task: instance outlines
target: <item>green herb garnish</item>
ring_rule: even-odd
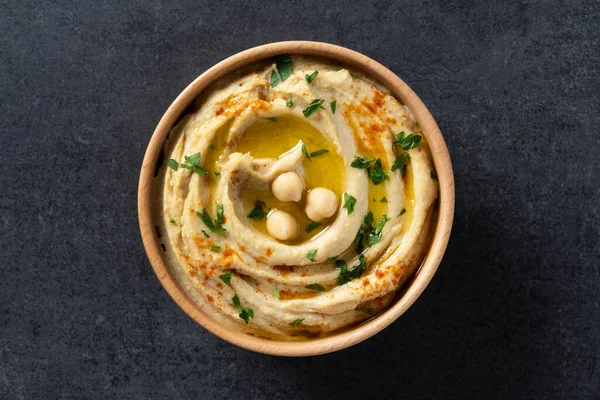
[[[250,318],[254,319],[254,313],[252,309],[250,308],[246,308],[244,309],[241,305],[240,299],[239,299],[237,292],[232,299],[234,306],[238,309],[239,313],[239,317],[244,320],[247,325],[248,323]]]
[[[301,324],[303,322],[304,318],[300,318],[298,319],[297,319],[291,323],[289,324],[292,326],[297,326]]]
[[[371,159],[367,159],[363,156],[355,156],[355,159],[351,162],[351,167],[359,169],[368,169],[374,164],[376,160],[375,158]]]
[[[301,148],[302,152],[309,161],[311,161],[311,156],[310,156],[306,147],[303,143]]]
[[[318,76],[318,71],[314,71],[313,73],[309,75],[307,74],[305,75],[305,79],[308,85],[309,84]]]
[[[308,118],[309,117],[314,114],[321,108],[323,108],[323,106],[324,100],[320,99],[314,99],[303,111],[304,116]]]
[[[179,165],[176,160],[172,159],[169,159],[167,164],[168,166],[169,167],[176,171],[178,170]]]
[[[337,260],[336,265],[340,270],[340,274],[338,278],[338,284],[342,285],[354,279],[360,278],[366,269],[366,260],[364,256],[360,254],[359,259],[359,265],[354,266],[352,270],[348,270],[346,262],[342,260]]]
[[[306,286],[304,287],[307,289],[318,291],[324,291],[327,289],[321,285],[317,283],[313,283]]]
[[[391,220],[391,218],[389,218],[384,214],[382,218],[380,220],[377,227],[375,229],[369,236],[368,238],[368,242],[369,246],[371,246],[377,243],[381,240],[382,236],[382,231],[387,221]]]
[[[214,172],[214,174],[219,180],[221,176],[221,173],[219,172]]]
[[[331,109],[333,114],[335,114],[336,110],[336,100],[333,100],[330,104]]]
[[[212,251],[215,252],[219,252],[221,249],[221,247],[217,245],[214,245],[209,248],[211,252]]]
[[[292,58],[288,55],[280,55],[275,58],[276,63],[277,71],[280,76],[281,80],[284,81],[292,74],[293,66]]]
[[[175,219],[171,218],[170,218],[169,222],[175,224],[176,223]]]
[[[217,218],[214,222],[210,217],[206,208],[204,208],[202,213],[196,211],[196,213],[202,220],[209,230],[213,232],[218,233],[227,231],[227,229],[222,225],[223,221],[223,207],[221,203],[217,207]]]
[[[201,231],[206,238],[209,238],[210,237],[208,233],[204,230],[201,230]]]
[[[197,153],[190,156],[184,156],[185,161],[186,162],[179,165],[181,168],[190,169],[194,172],[195,172],[201,175],[207,175],[208,173],[209,172],[199,166],[199,165],[201,158],[201,153]]]
[[[396,135],[397,139],[396,144],[400,144],[403,149],[406,150],[413,149],[419,146],[422,140],[422,136],[413,134],[409,134],[405,136],[405,132],[402,131]]]
[[[396,157],[394,165],[391,168],[392,172],[398,170],[396,169],[400,169],[401,173],[401,177],[402,175],[403,179],[406,173],[406,166],[410,159],[410,155],[408,154],[400,154],[402,155]]]
[[[355,198],[351,195],[345,192],[343,196],[344,200],[343,208],[346,208],[348,212],[348,215],[352,214],[353,210],[354,212],[354,207],[356,203],[356,198]]]
[[[276,298],[280,298],[280,295],[277,287],[275,287],[274,290],[274,294]]]
[[[259,200],[256,200],[255,205],[252,211],[248,214],[248,218],[262,220],[266,215],[267,214],[263,211],[263,207],[266,207],[265,203]]]
[[[305,232],[309,233],[311,232],[318,227],[322,225],[322,223],[318,222],[311,222],[306,226],[305,231]]]
[[[386,197],[385,196],[379,201],[383,203],[388,203],[388,201]]]
[[[430,176],[432,180],[437,180],[437,177],[434,171],[432,170],[430,170]]]
[[[214,144],[210,144],[209,149],[214,150],[215,148]]]
[[[377,185],[387,179],[389,179],[389,176],[387,175],[382,167],[381,159],[377,159],[375,163],[375,167],[369,174],[373,183],[373,184]]]
[[[229,285],[231,281],[233,274],[232,276],[232,272],[229,272],[219,275],[219,277],[224,283]]]
[[[399,214],[398,216],[401,216],[406,213],[406,209],[404,207]]]
[[[292,107],[293,105],[293,101],[291,99],[287,99],[286,102],[286,107]]]
[[[316,157],[325,154],[329,152],[329,150],[325,149],[321,149],[310,153],[310,157]]]
[[[315,262],[316,261],[315,257],[317,252],[316,248],[315,250],[309,250],[307,253],[307,257],[311,262]]]
[[[271,87],[275,87],[281,81],[281,77],[279,73],[275,70],[273,70],[270,77],[270,83]]]
[[[335,261],[338,257],[339,259],[339,255],[337,256],[335,256],[327,258],[327,261]]]

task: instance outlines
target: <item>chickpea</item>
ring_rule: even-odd
[[[304,183],[301,177],[293,171],[289,171],[277,176],[273,181],[271,185],[271,189],[274,196],[279,200],[283,202],[297,202],[301,199],[304,188]]]
[[[279,210],[275,210],[268,214],[266,222],[266,227],[269,234],[273,237],[279,240],[285,241],[293,239],[297,237],[299,233],[299,225],[295,218],[289,213]]]
[[[311,190],[307,194],[305,211],[307,215],[312,221],[319,222],[334,215],[337,211],[338,207],[338,200],[336,195],[332,190],[325,188],[319,187]]]

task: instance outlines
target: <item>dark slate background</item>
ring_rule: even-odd
[[[600,398],[599,211],[600,105],[600,4],[596,1],[459,2],[445,1],[278,2],[252,1],[191,1],[177,5],[170,1],[135,1],[125,2],[48,2],[4,1],[0,9],[0,398],[162,398],[319,398],[324,397],[435,398]],[[403,77],[430,108],[446,138],[456,173],[456,218],[448,250],[436,277],[415,305],[393,325],[370,340],[346,350],[321,357],[293,359],[260,355],[231,346],[203,330],[181,311],[161,287],[146,258],[139,235],[136,211],[137,176],[150,134],[169,104],[188,83],[216,62],[243,49],[269,42],[294,39],[316,40],[343,45],[373,57]]]

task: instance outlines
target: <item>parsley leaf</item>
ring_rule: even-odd
[[[407,164],[410,160],[410,155],[408,154],[400,154],[402,155],[396,157],[394,164],[391,168],[392,172],[398,170],[396,169],[400,169],[401,173],[401,176],[404,178],[406,171],[406,166]]]
[[[324,100],[320,99],[314,99],[303,111],[304,116],[307,118],[316,113],[319,109],[324,107],[323,106]]]
[[[368,242],[369,246],[371,246],[377,243],[381,240],[382,236],[382,231],[387,221],[391,220],[391,218],[389,218],[384,214],[382,218],[380,220],[377,227],[375,229],[369,236],[368,238]]]
[[[208,209],[204,208],[202,213],[196,211],[196,213],[202,220],[209,230],[213,232],[218,233],[227,231],[227,229],[222,226],[223,216],[223,207],[221,203],[217,208],[217,218],[214,222],[209,215],[207,210]],[[219,213],[220,215],[220,222],[219,219]]]
[[[175,224],[176,223],[175,219],[171,218],[170,218],[169,222]]]
[[[209,238],[210,237],[208,233],[204,230],[201,230],[201,231],[206,238]]]
[[[168,167],[169,167],[176,171],[178,170],[179,165],[176,160],[172,159],[169,159],[168,164],[167,162]]]
[[[318,222],[311,222],[306,226],[305,231],[305,232],[309,233],[313,231],[315,229],[322,225],[322,223]]]
[[[219,180],[221,176],[221,173],[219,172],[214,172],[215,175]]]
[[[315,250],[309,250],[307,253],[307,257],[311,262],[315,262],[316,261],[315,257],[317,252],[316,248]]]
[[[184,156],[185,161],[186,162],[179,165],[181,168],[190,169],[194,172],[195,172],[201,175],[207,175],[209,172],[199,166],[199,164],[201,159],[201,155],[200,153],[196,153],[190,156]]]
[[[214,144],[210,144],[209,149],[214,150],[215,148]]]
[[[248,324],[250,318],[254,319],[254,313],[252,309],[250,308],[243,308],[241,305],[240,299],[239,299],[237,292],[232,299],[234,306],[238,309],[239,313],[239,317],[245,321],[246,325]]]
[[[400,144],[403,149],[406,150],[413,149],[419,146],[422,140],[422,136],[413,134],[409,134],[405,136],[405,132],[402,131],[396,135],[397,139],[396,144]]]
[[[373,308],[369,307],[356,307],[355,310],[356,311],[362,312],[368,314],[372,314],[374,310]]]
[[[291,323],[289,324],[292,326],[297,326],[301,324],[303,322],[304,318],[300,318],[298,319],[297,319]]]
[[[286,107],[292,107],[293,105],[293,101],[291,99],[287,99],[286,102]]]
[[[336,100],[333,100],[330,104],[331,109],[333,114],[335,114],[336,110]]]
[[[219,277],[224,283],[229,285],[231,281],[233,274],[232,276],[232,272],[229,272],[219,275]]]
[[[354,266],[352,270],[348,270],[347,265],[344,261],[340,260],[336,260],[336,264],[340,269],[340,274],[338,278],[338,284],[342,285],[354,279],[360,278],[366,269],[366,260],[364,256],[360,254],[359,259],[359,265]]]
[[[383,203],[388,203],[388,201],[386,197],[385,196],[379,201]]]
[[[280,55],[275,58],[277,70],[280,76],[282,81],[284,81],[292,74],[293,66],[292,58],[288,55]]]
[[[318,291],[324,291],[327,289],[321,285],[317,283],[313,283],[306,286],[304,287],[307,289]]]
[[[430,176],[432,180],[437,180],[437,177],[434,171],[432,170],[430,170]]]
[[[211,252],[212,251],[215,252],[219,252],[221,249],[221,247],[217,245],[214,245],[209,248]]]
[[[406,213],[406,209],[404,207],[399,214],[398,216],[401,216]]]
[[[339,256],[339,255],[337,256],[330,257],[326,260],[329,261],[335,261]]]
[[[310,157],[316,157],[325,154],[329,152],[329,150],[325,149],[321,149],[310,153]]]
[[[275,70],[273,70],[270,77],[270,83],[271,87],[275,87],[281,81],[281,77],[279,73]]]
[[[256,200],[255,205],[252,211],[248,214],[247,218],[262,220],[266,215],[262,208],[266,206],[265,203],[259,200]]]
[[[274,294],[276,298],[280,298],[280,295],[277,287],[275,287],[274,290]]]
[[[389,179],[389,176],[387,175],[382,167],[381,159],[377,159],[375,163],[375,167],[369,174],[373,183],[373,184],[377,185],[387,179]]]
[[[367,159],[363,156],[355,156],[355,159],[351,162],[351,167],[359,169],[367,169],[371,167],[375,162],[376,160],[375,158],[371,159]]]
[[[318,76],[318,71],[314,71],[313,73],[309,75],[307,74],[305,75],[305,79],[308,85],[309,84]]]
[[[355,198],[351,195],[345,192],[343,196],[344,200],[343,208],[346,208],[348,211],[348,215],[352,214],[353,210],[354,212],[354,207],[356,203],[356,198]]]
[[[309,154],[307,149],[305,145],[303,144],[301,149],[302,151],[302,152],[309,161],[311,161],[311,156]]]

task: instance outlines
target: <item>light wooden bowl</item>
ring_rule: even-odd
[[[215,65],[197,78],[175,99],[159,122],[150,140],[141,169],[138,194],[138,210],[141,233],[146,252],[157,276],[166,290],[177,304],[195,321],[217,336],[235,345],[261,353],[285,356],[307,356],[333,352],[356,344],[374,335],[392,323],[413,304],[431,280],[442,258],[448,242],[453,219],[455,198],[453,173],[449,154],[443,137],[433,117],[419,98],[399,77],[379,63],[357,52],[338,46],[319,42],[289,41],[263,45],[238,53]],[[429,249],[423,264],[412,279],[406,283],[401,295],[388,309],[366,322],[337,335],[302,342],[285,342],[254,337],[220,324],[202,311],[180,287],[168,267],[156,231],[152,203],[152,197],[155,169],[167,135],[176,121],[199,94],[217,79],[243,66],[279,54],[300,54],[326,57],[359,69],[385,86],[413,112],[425,136],[431,151],[440,187],[437,219]]]

